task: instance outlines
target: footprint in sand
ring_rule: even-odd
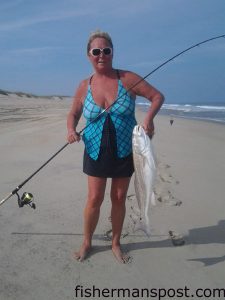
[[[173,198],[172,200],[168,201],[168,205],[173,206],[181,206],[182,205],[182,201],[181,200],[177,200]]]
[[[130,201],[135,200],[133,199],[135,196],[135,194],[130,194],[132,195],[127,195],[127,200]]]
[[[185,243],[185,241],[183,237],[181,236],[183,235],[178,234],[173,231],[170,230],[169,232],[169,236],[171,240],[173,245],[176,246],[183,246]]]
[[[104,234],[104,238],[109,241],[111,241],[112,237],[112,229],[107,230]]]
[[[112,229],[110,229],[106,231],[103,235],[104,240],[111,241],[112,239]],[[127,231],[123,232],[122,231],[121,238],[122,239],[129,235],[129,232]]]

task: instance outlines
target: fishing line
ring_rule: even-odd
[[[206,40],[202,41],[191,46],[180,52],[167,60],[154,69],[146,75],[143,77],[133,85],[127,89],[125,93],[124,93],[120,96],[111,104],[107,107],[100,113],[98,114],[96,118],[89,123],[82,129],[78,132],[78,136],[79,135],[93,123],[95,122],[119,100],[135,87],[143,81],[148,77],[164,66],[168,63],[172,61],[179,56],[190,50],[203,44],[217,39],[224,38],[225,38],[225,33],[224,35],[216,36]],[[28,205],[34,209],[36,208],[35,204],[33,202],[33,196],[32,194],[27,192],[23,193],[22,197],[19,196],[18,191],[29,181],[56,156],[65,148],[70,144],[68,142],[64,145],[54,154],[42,165],[33,173],[13,190],[13,191],[0,201],[0,206],[5,202],[12,196],[16,194],[18,198],[18,203],[19,207],[23,207],[24,205]]]

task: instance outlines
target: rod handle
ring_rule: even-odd
[[[13,194],[13,192],[10,193],[10,194],[0,201],[0,206],[10,198]]]

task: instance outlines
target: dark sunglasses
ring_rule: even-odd
[[[108,55],[112,54],[112,48],[108,47],[102,49],[100,48],[94,48],[90,50],[90,54],[93,56],[99,56],[102,52],[104,55]]]

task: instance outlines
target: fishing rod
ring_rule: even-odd
[[[68,142],[65,144],[54,154],[42,165],[33,173],[20,184],[9,194],[3,199],[0,202],[0,206],[10,198],[14,195],[16,194],[18,199],[18,205],[19,207],[23,207],[24,205],[28,205],[35,210],[36,206],[33,200],[33,196],[32,194],[28,192],[24,192],[21,198],[18,192],[28,181],[29,181],[42,169],[56,156],[69,145],[69,142]],[[124,93],[119,97],[111,104],[107,107],[100,113],[98,114],[96,118],[89,123],[82,129],[77,133],[79,135],[94,122],[95,122],[108,110],[120,99],[124,96],[135,87],[143,81],[148,77],[164,66],[168,63],[186,52],[190,51],[190,50],[203,44],[217,39],[224,38],[225,38],[225,33],[224,35],[216,36],[206,40],[200,42],[193,45],[178,53],[161,64],[150,72],[135,83],[135,84],[128,88],[126,92]]]

